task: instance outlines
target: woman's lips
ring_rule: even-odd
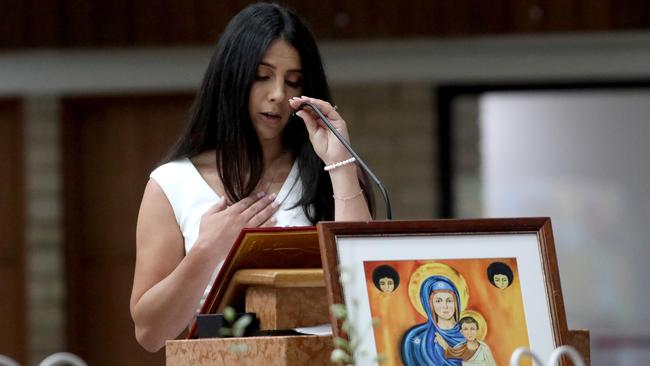
[[[270,123],[278,123],[280,120],[280,116],[276,114],[270,113],[260,113],[260,114],[265,122]]]

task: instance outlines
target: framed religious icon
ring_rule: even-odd
[[[319,240],[330,304],[345,304],[350,327],[332,316],[334,335],[357,339],[354,354],[357,364],[376,364],[379,357],[385,365],[408,365],[458,366],[469,365],[506,366],[513,351],[520,347],[527,347],[546,359],[556,347],[567,343],[567,328],[550,218],[517,218],[508,219],[401,221],[358,223],[323,222],[318,225]],[[351,329],[346,333],[341,329]]]

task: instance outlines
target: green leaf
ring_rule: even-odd
[[[335,347],[337,348],[341,348],[349,351],[350,350],[350,346],[349,342],[345,339],[340,337],[334,337],[333,342]]]
[[[351,326],[351,325],[347,320],[343,322],[341,328],[345,333],[350,334]]]
[[[350,274],[346,272],[342,272],[339,277],[339,282],[343,285],[349,284],[351,282],[352,278],[351,274]]]
[[[344,304],[332,304],[330,308],[331,313],[333,314],[336,319],[345,319],[347,316],[347,310]]]
[[[224,308],[223,313],[223,315],[226,321],[230,323],[232,323],[234,320],[235,322],[236,312],[233,308],[228,306],[229,307]]]
[[[253,319],[251,315],[250,314],[246,314],[241,317],[234,322],[233,327],[233,335],[236,337],[242,337],[244,334],[247,326],[251,323]]]
[[[349,283],[352,279],[352,273],[353,273],[349,267],[341,266],[341,264],[338,268],[339,274],[339,281],[341,284],[345,284]]]
[[[219,336],[224,337],[228,337],[232,336],[232,331],[231,329],[226,327],[223,327],[218,330]]]
[[[330,360],[333,363],[349,363],[351,360],[351,356],[346,352],[340,349],[336,349],[331,353]]]

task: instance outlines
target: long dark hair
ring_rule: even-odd
[[[165,160],[169,161],[181,158],[190,158],[208,150],[216,150],[217,170],[229,202],[236,202],[250,195],[258,184],[263,172],[263,152],[249,115],[249,94],[258,67],[267,49],[274,40],[283,39],[294,47],[300,56],[302,72],[302,94],[332,102],[320,55],[313,34],[295,13],[276,4],[258,3],[246,7],[230,21],[220,38],[192,107],[189,124]],[[328,174],[323,171],[323,163],[313,150],[303,121],[298,116],[291,116],[283,132],[283,145],[297,160],[303,188],[302,197],[298,203],[312,223],[323,220],[334,220],[334,211],[332,185]],[[370,210],[374,213],[374,202],[371,188],[365,175],[362,182]]]

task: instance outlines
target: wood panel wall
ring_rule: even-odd
[[[140,201],[149,174],[176,140],[182,125],[186,123],[186,114],[193,97],[188,95],[133,96],[120,97],[68,98],[63,100],[65,237],[66,279],[68,293],[67,314],[67,338],[70,351],[79,355],[90,365],[164,365],[164,350],[154,354],[147,353],[136,342],[129,306],[135,260],[135,227]]]
[[[280,2],[294,9],[309,22],[319,39],[353,39],[468,36],[494,34],[588,31],[612,31],[650,28],[650,2],[643,0],[413,0],[406,2],[382,0],[321,0],[317,1],[285,0]],[[108,1],[96,0],[0,0],[0,48],[139,46],[162,46],[212,43],[223,29],[229,19],[251,1],[241,0],[216,1],[210,0],[171,0],[147,1],[119,0]]]
[[[2,175],[0,182],[0,337],[0,354],[8,356],[22,363],[26,363],[27,341],[27,333],[26,312],[27,304],[25,284],[25,204],[23,142],[23,116],[20,100],[0,100],[0,171]]]

